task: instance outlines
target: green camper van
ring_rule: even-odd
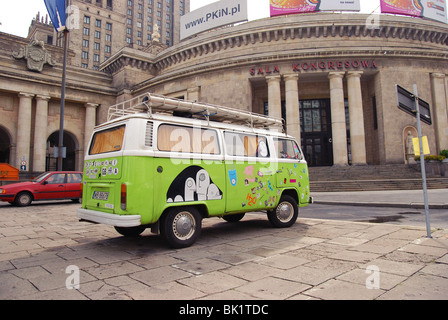
[[[311,202],[308,171],[308,167],[301,150],[294,138],[282,132],[282,120],[264,116],[235,109],[164,97],[148,93],[109,108],[108,122],[95,128],[85,158],[84,166],[82,206],[78,211],[78,216],[81,220],[113,226],[123,236],[137,236],[147,228],[162,235],[173,248],[190,247],[200,235],[202,219],[218,217],[230,222],[238,222],[247,212],[265,211],[272,226],[280,228],[289,227],[296,222],[300,207],[305,207]]]

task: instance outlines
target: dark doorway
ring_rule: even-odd
[[[10,148],[11,144],[10,137],[6,130],[1,127],[0,128],[0,163],[8,163],[9,165],[10,157]]]
[[[75,138],[68,132],[64,131],[63,144],[66,149],[66,157],[63,161],[63,171],[76,171],[76,150],[77,146]],[[59,140],[59,132],[55,132],[51,134],[47,141],[46,171],[57,171],[57,158],[54,157],[54,149],[58,146]]]
[[[301,134],[301,146],[309,166],[331,166],[334,164],[333,159],[332,137],[331,116],[331,107],[329,99],[318,99],[314,100],[304,100],[300,101],[300,112]]]

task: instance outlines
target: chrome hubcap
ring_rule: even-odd
[[[279,220],[285,222],[289,221],[293,216],[294,212],[294,208],[292,206],[289,202],[282,202],[277,208],[277,209],[276,213]]]
[[[173,229],[174,233],[178,239],[185,240],[189,239],[194,234],[195,228],[196,227],[194,217],[188,212],[180,212],[175,218],[173,222]]]

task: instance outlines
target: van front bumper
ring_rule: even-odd
[[[123,215],[123,216],[90,210],[80,208],[77,210],[77,214],[80,220],[95,223],[108,225],[118,227],[136,227],[141,225],[141,215]]]

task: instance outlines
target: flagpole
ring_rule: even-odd
[[[57,170],[62,172],[63,168],[63,147],[64,125],[65,99],[66,81],[66,66],[67,62],[68,42],[68,30],[66,29],[63,31],[64,35],[64,52],[63,65],[62,84],[61,95],[60,118],[59,140],[58,147],[58,161]]]
[[[58,152],[57,171],[63,171],[63,157],[64,157],[63,153],[64,145],[63,147],[64,128],[64,124],[65,102],[66,80],[66,67],[67,63],[68,45],[68,30],[66,25],[63,31],[64,35],[64,48],[63,67],[62,82],[61,95],[60,118],[59,138],[58,145]],[[67,7],[67,0],[65,3],[65,12]],[[65,20],[64,23],[65,25]]]

